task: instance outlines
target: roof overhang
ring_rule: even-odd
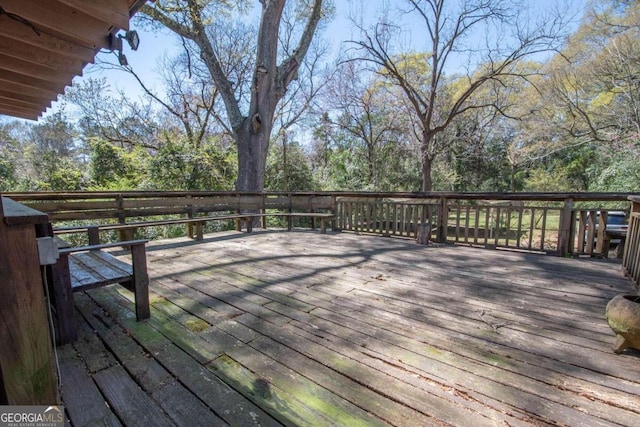
[[[98,50],[110,47],[110,36],[121,30],[128,31],[130,17],[148,0],[0,0],[0,78],[0,114],[35,120],[50,106],[72,81],[75,76],[81,75],[86,64],[93,62]]]

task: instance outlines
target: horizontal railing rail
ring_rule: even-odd
[[[606,213],[611,210],[630,210],[629,197],[640,195],[628,193],[517,193],[397,192],[393,193],[375,192],[211,192],[205,191],[143,192],[139,191],[109,192],[63,192],[5,193],[6,196],[48,214],[54,223],[69,221],[84,223],[99,221],[126,224],[151,218],[194,218],[254,211],[263,213],[262,222],[265,227],[268,212],[329,212],[335,214],[335,227],[343,230],[392,236],[415,238],[421,237],[437,242],[553,253],[563,256],[572,255],[602,255],[605,251]]]
[[[50,220],[60,233],[84,233],[89,225],[99,225],[102,231],[117,232],[120,239],[132,239],[138,230],[145,230],[144,234],[137,236],[142,238],[166,237],[164,233],[152,234],[145,232],[150,228],[187,226],[187,235],[193,236],[195,227],[201,227],[205,222],[215,230],[230,228],[225,223],[234,224],[237,230],[240,226],[239,214],[252,213],[255,221],[261,221],[264,228],[268,220],[284,222],[289,229],[294,222],[315,228],[316,220],[320,220],[324,229],[327,214],[332,214],[335,209],[335,197],[326,193],[321,194],[309,192],[287,193],[249,192],[148,192],[130,191],[126,192],[76,192],[4,193],[9,197],[28,206],[48,214]]]

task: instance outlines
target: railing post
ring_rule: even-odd
[[[573,199],[569,198],[564,200],[564,206],[560,216],[558,235],[558,244],[557,255],[562,257],[571,252],[568,250],[572,244],[570,240],[572,223]]]
[[[626,239],[622,264],[622,269],[626,276],[633,280],[637,289],[640,290],[640,198],[632,196],[628,198],[631,202],[631,209],[629,221],[629,227]]]
[[[576,237],[576,228],[575,226],[577,217],[577,213],[572,208],[571,214],[571,218],[570,223],[573,225],[570,227],[569,240],[570,244],[567,253],[573,256],[575,252],[575,244],[574,244]],[[578,250],[581,251],[581,248]],[[583,238],[584,240],[584,235]]]
[[[192,202],[192,195],[190,194],[186,196],[186,197],[187,216],[189,219],[193,219],[194,217],[195,212],[195,208]],[[187,233],[188,237],[192,239],[194,238],[194,234],[193,230],[194,226],[191,222],[187,224]]]
[[[440,200],[439,205],[437,232],[437,243],[446,243],[447,238],[448,222],[448,202],[446,197],[442,197]]]

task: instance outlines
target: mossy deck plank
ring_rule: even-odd
[[[136,322],[132,294],[115,286],[89,291],[92,307],[80,321],[88,322],[105,344],[130,377],[153,401],[168,400],[162,410],[176,422],[189,419],[189,412],[180,410],[195,402],[231,425],[427,425],[508,425],[522,427],[544,425],[640,425],[640,379],[639,352],[629,350],[619,357],[610,350],[615,338],[604,320],[604,306],[614,294],[633,292],[632,286],[620,273],[618,264],[601,260],[571,260],[547,256],[440,245],[416,245],[412,240],[339,233],[268,232],[256,231],[250,235],[234,232],[217,233],[195,243],[183,238],[151,243],[147,246],[152,314],[148,321]],[[88,356],[95,348],[83,342],[78,352],[98,374],[119,367],[108,357]],[[107,330],[118,327],[123,333],[111,337]]]
[[[57,349],[60,373],[61,393],[67,413],[76,427],[88,427],[101,426],[118,427],[122,425],[118,418],[105,404],[104,397],[89,374],[86,366],[70,343]]]
[[[122,296],[117,290],[112,287],[93,290],[88,294],[105,310],[156,360],[199,399],[201,400],[219,416],[231,425],[246,426],[276,426],[281,425],[232,387],[202,365],[203,364],[186,352],[155,328],[148,322],[136,322],[133,304]],[[154,316],[159,317],[156,311]]]
[[[178,381],[148,353],[137,343],[111,318],[107,316],[87,296],[81,295],[76,301],[76,305],[86,320],[119,360],[121,364],[146,393],[156,402],[177,426],[189,427],[194,426],[211,427],[228,425],[214,413]]]
[[[93,377],[109,405],[123,422],[128,426],[134,426],[146,427],[152,425],[171,425],[172,423],[170,419],[161,409],[140,387],[128,374],[122,366],[116,365],[101,371],[94,374]]]

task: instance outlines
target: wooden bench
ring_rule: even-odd
[[[335,220],[335,216],[333,213],[323,212],[277,212],[279,213],[263,214],[266,216],[275,216],[286,217],[287,221],[287,227],[288,231],[292,231],[292,222],[293,218],[303,218],[320,219],[321,223],[320,230],[321,234],[326,234],[326,223]],[[312,228],[316,228],[314,223]]]
[[[120,232],[120,239],[124,241],[131,240],[134,238],[136,230],[140,228],[180,224],[185,224],[189,226],[188,233],[189,237],[199,241],[203,239],[205,224],[210,221],[231,220],[235,221],[237,231],[242,231],[243,225],[247,233],[252,232],[253,226],[253,220],[257,218],[276,217],[285,217],[287,221],[287,229],[291,231],[293,218],[303,218],[320,219],[321,223],[320,230],[321,233],[326,233],[326,222],[335,220],[335,216],[333,213],[321,212],[285,212],[255,213],[250,212],[246,213],[206,216],[191,218],[182,218],[118,224],[111,224],[82,226],[56,227],[54,230],[57,235],[70,233],[85,232],[89,233],[91,243],[93,237],[97,243],[98,238],[96,233],[100,231],[109,231],[111,230]]]
[[[49,275],[50,285],[50,296],[55,315],[56,342],[60,345],[75,341],[77,337],[77,326],[73,301],[73,293],[108,285],[115,283],[119,283],[134,293],[136,318],[139,321],[150,317],[148,290],[149,283],[146,260],[145,240],[137,240],[103,244],[93,244],[81,247],[66,247],[59,250],[60,255],[56,264],[51,266]],[[102,249],[120,247],[129,249],[131,256],[131,265],[124,262]],[[91,229],[97,236],[97,228]],[[96,240],[90,237],[90,242]]]

